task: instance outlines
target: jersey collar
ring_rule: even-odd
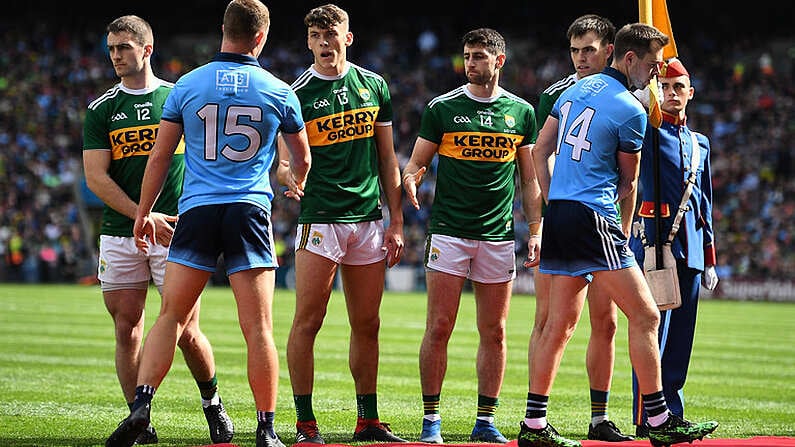
[[[309,68],[310,72],[316,77],[323,80],[329,81],[333,81],[341,79],[345,77],[349,71],[351,67],[351,63],[346,60],[342,72],[336,75],[330,75],[332,76],[322,74],[318,72],[313,63]]]
[[[223,52],[219,52],[214,56],[213,61],[226,62],[233,62],[261,67],[261,66],[258,60],[252,56],[235,53]]]
[[[617,80],[629,90],[629,85],[628,78],[622,73],[616,69],[609,66],[604,68],[603,73],[616,79]]]

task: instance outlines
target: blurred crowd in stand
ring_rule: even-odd
[[[0,24],[0,154],[0,282],[92,282],[96,272],[96,228],[100,210],[82,181],[82,117],[89,101],[118,81],[106,57],[103,27],[53,32],[45,24]],[[680,59],[689,67],[696,92],[688,117],[690,127],[708,135],[712,142],[715,234],[720,278],[788,280],[795,266],[795,42],[738,40],[721,33],[722,41],[701,37],[690,42],[678,41]],[[402,168],[410,156],[424,105],[433,97],[465,82],[459,36],[442,28],[421,30],[412,36],[375,33],[371,37],[359,28],[353,58],[358,64],[384,75],[390,86],[395,107],[395,145]],[[542,89],[572,70],[562,42],[544,44],[505,29],[510,50],[501,85],[535,104]],[[214,55],[217,36],[169,36],[156,28],[155,73],[171,81]],[[302,33],[294,36],[272,36],[260,59],[263,66],[289,83],[312,62]],[[278,197],[274,203],[273,220],[281,264],[290,267],[298,207],[295,202]],[[406,203],[404,207],[406,250],[401,264],[422,269],[422,249],[429,209],[415,210]],[[520,260],[525,257],[526,237],[524,218],[517,203],[516,245]],[[433,172],[422,185],[420,194],[433,195]],[[420,203],[431,204],[431,197],[420,197]],[[279,283],[284,286],[284,268]]]

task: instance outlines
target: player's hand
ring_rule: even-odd
[[[421,182],[427,168],[423,166],[419,170],[414,173],[405,173],[402,178],[403,187],[407,194],[408,199],[415,209],[419,210],[420,206],[417,197],[417,189]]]
[[[174,228],[171,224],[178,221],[178,217],[156,212],[152,212],[149,216],[154,226],[154,233],[151,238],[156,243],[165,247],[169,247],[174,232]]]
[[[297,201],[300,201],[304,194],[304,190],[305,182],[299,183],[297,182],[290,169],[289,162],[288,160],[280,160],[280,165],[281,169],[286,169],[286,173],[284,176],[284,184],[288,189],[284,193],[285,197],[291,198]]]
[[[400,260],[402,256],[404,247],[404,242],[402,230],[402,226],[399,228],[394,228],[391,224],[386,230],[384,238],[385,243],[381,249],[386,252],[386,265],[390,268],[397,264]]]
[[[148,254],[149,245],[149,241],[154,239],[156,231],[155,230],[155,225],[150,214],[136,216],[136,218],[133,229],[133,235],[135,244],[138,249],[145,254]]]
[[[540,261],[541,235],[531,235],[529,239],[527,244],[528,248],[528,254],[526,259],[523,264],[525,268],[531,268],[539,265]]]
[[[716,273],[715,266],[707,266],[702,274],[701,282],[702,286],[711,291],[715,289],[718,283],[719,279]]]

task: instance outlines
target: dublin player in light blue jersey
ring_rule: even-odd
[[[547,423],[547,409],[550,393],[563,353],[579,319],[586,295],[589,274],[613,299],[628,319],[630,360],[637,375],[644,408],[648,418],[650,442],[656,447],[700,439],[717,428],[717,422],[691,423],[669,412],[662,390],[657,332],[659,313],[643,276],[627,243],[633,212],[626,212],[619,218],[616,202],[620,200],[621,210],[634,210],[641,147],[648,119],[645,110],[629,91],[646,87],[661,65],[664,47],[670,39],[652,26],[636,23],[623,26],[617,33],[612,64],[601,73],[584,78],[564,92],[555,103],[532,151],[534,164],[542,193],[548,204],[543,224],[540,271],[551,274],[549,315],[544,333],[539,337],[529,370],[530,376],[525,415],[518,438],[518,447],[580,446],[579,442],[562,437]],[[549,160],[555,154],[554,175],[550,171]]]
[[[587,439],[614,442],[628,441],[634,438],[622,433],[609,417],[608,409],[615,355],[615,336],[618,325],[618,309],[614,302],[596,285],[590,285],[587,292],[588,314],[591,329],[586,354],[586,368],[588,375],[591,419],[588,425]],[[564,91],[585,77],[602,72],[609,64],[613,54],[616,28],[608,18],[594,14],[585,14],[573,20],[566,32],[570,56],[575,72],[553,83],[540,94],[535,116],[540,129],[543,125],[555,102]],[[544,331],[549,309],[549,287],[551,275],[535,270],[533,274],[536,295],[534,321],[529,345],[528,356],[531,363],[537,340]],[[540,249],[542,220],[537,222],[528,222],[532,240],[537,240],[536,246]],[[525,266],[531,268],[541,260],[537,253],[529,253]],[[542,208],[544,203],[539,192],[537,207]]]
[[[106,442],[106,446],[131,446],[139,432],[148,424],[152,397],[172,364],[177,339],[181,333],[190,309],[215,269],[218,257],[222,254],[237,305],[240,325],[248,348],[248,376],[257,412],[256,447],[284,447],[273,429],[279,373],[278,355],[272,335],[271,307],[274,291],[276,262],[270,218],[271,189],[269,171],[276,153],[276,135],[281,131],[290,153],[291,194],[301,195],[311,161],[308,143],[298,99],[289,86],[263,69],[256,60],[265,44],[270,22],[268,8],[258,0],[231,0],[224,14],[221,50],[211,61],[180,78],[166,101],[157,138],[146,168],[133,232],[138,247],[145,252],[156,237],[152,222],[151,211],[177,144],[184,132],[186,169],[183,193],[179,203],[179,221],[172,240],[165,276],[161,312],[147,337],[139,370],[135,399],[131,413]]]

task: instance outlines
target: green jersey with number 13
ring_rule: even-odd
[[[292,85],[300,101],[311,149],[312,163],[301,204],[299,223],[351,223],[377,220],[382,218],[378,169],[378,155],[375,136],[375,127],[379,125],[391,125],[393,111],[390,94],[385,80],[379,75],[348,62],[345,71],[339,76],[331,77],[322,75],[312,68],[307,69]]]

